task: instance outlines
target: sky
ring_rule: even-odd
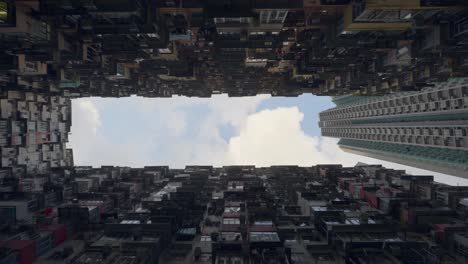
[[[72,128],[68,146],[73,148],[75,165],[90,165],[96,167],[107,165],[141,167],[151,165],[167,165],[173,168],[183,168],[187,165],[254,165],[258,166],[289,165],[312,166],[318,164],[342,164],[346,166],[353,166],[358,162],[373,164],[381,164],[389,168],[404,169],[409,173],[417,175],[434,175],[436,181],[454,185],[468,185],[468,180],[360,156],[344,152],[337,145],[338,139],[325,137],[321,137],[318,125],[318,113],[334,106],[329,97],[318,97],[311,95],[304,95],[297,97],[272,97],[268,95],[249,97],[230,98],[225,95],[217,95],[210,98],[189,98],[185,97],[159,98],[126,97],[120,98],[81,98],[72,100]]]

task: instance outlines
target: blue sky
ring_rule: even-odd
[[[410,173],[426,175],[435,175],[437,180],[452,184],[468,184],[468,180],[457,178],[363,157],[343,152],[337,146],[337,139],[321,137],[318,125],[318,113],[334,106],[330,98],[305,95],[298,97],[272,97],[265,95],[253,97],[229,98],[224,94],[210,98],[188,98],[184,97],[164,98],[144,98],[138,97],[116,98],[82,98],[73,100],[73,122],[69,146],[74,149],[75,165],[91,165],[97,167],[104,165],[114,165],[140,167],[147,165],[168,165],[174,168],[182,168],[186,165],[212,165],[217,166],[237,164],[250,164],[258,166],[283,165],[293,165],[311,166],[316,164],[337,163],[353,167],[358,161],[373,164],[382,164],[390,168],[405,169]]]

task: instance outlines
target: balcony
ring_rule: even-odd
[[[342,18],[338,22],[338,29],[341,34],[347,34],[358,31],[404,31],[411,28],[412,23],[408,20],[412,17],[408,16],[407,12],[403,12],[391,10],[379,10],[378,8],[372,9],[368,8],[371,5],[361,2],[346,7]]]
[[[16,21],[15,25],[11,24],[2,25],[2,21],[0,17],[0,34],[4,34],[7,36],[11,35],[14,38],[18,40],[28,40],[34,42],[44,41],[48,41],[50,37],[50,28],[48,24],[44,22],[40,21],[36,19],[32,16],[25,10],[21,10],[17,9],[15,13]],[[9,22],[5,20],[9,18],[4,17],[4,23],[4,24]],[[5,15],[9,17],[9,14]]]

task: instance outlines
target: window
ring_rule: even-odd
[[[117,63],[117,67],[116,74],[118,76],[124,76],[125,73],[125,69],[124,65],[119,63],[118,65]]]
[[[8,7],[6,2],[2,1],[0,1],[0,21],[2,21],[2,22],[7,20],[8,14]]]
[[[155,33],[147,33],[147,35],[146,33],[147,37],[152,38],[159,38],[159,35]]]
[[[275,241],[279,241],[279,238],[276,232],[250,232],[250,240],[253,241],[268,241],[270,242]]]
[[[0,26],[6,24],[13,24],[14,20],[14,11],[13,7],[8,4],[7,1],[2,1],[0,0]]]
[[[235,264],[241,264],[243,263],[241,257],[234,257],[225,256],[221,257],[218,257],[217,262],[215,263],[220,264],[228,264],[226,263]]]
[[[240,24],[249,23],[249,18],[247,17],[218,17],[214,19],[216,24],[231,23],[236,24]]]
[[[280,11],[276,14],[276,18],[274,19],[278,19],[282,21],[286,18],[287,12],[288,11]]]
[[[257,225],[273,225],[273,222],[271,221],[255,221],[254,224]]]
[[[158,52],[162,54],[168,54],[172,53],[172,50],[168,48],[164,48],[162,49],[158,49]]]
[[[260,21],[262,24],[273,23],[283,23],[288,13],[288,11],[284,10],[263,10],[265,11],[261,11],[260,17]]]
[[[37,72],[38,70],[38,66],[36,62],[33,62],[27,61],[25,67],[25,71],[28,72]]]
[[[223,224],[240,224],[240,219],[238,218],[224,218],[223,220]]]
[[[225,207],[225,208],[224,212],[227,213],[233,213],[240,212],[240,207]]]
[[[225,22],[225,19],[223,18],[216,18],[214,19],[216,24],[223,23]]]
[[[270,19],[274,19],[276,17],[278,13],[276,10],[272,10],[274,11],[270,11]]]
[[[261,23],[268,23],[265,21],[268,21],[269,13],[268,11],[262,11],[261,14]]]
[[[211,241],[211,237],[209,236],[201,236],[201,237],[200,241],[205,242],[210,242]]]
[[[221,235],[221,240],[226,241],[241,241],[242,239],[242,237],[240,233],[234,232],[222,232]]]
[[[233,264],[241,264],[242,262],[241,263],[241,258],[239,257],[232,257],[231,260]]]

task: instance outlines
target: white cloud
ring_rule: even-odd
[[[343,152],[337,145],[338,139],[316,136],[310,136],[302,129],[301,124],[304,118],[304,114],[296,107],[286,108],[282,107],[271,110],[265,110],[248,116],[238,135],[230,139],[229,143],[227,160],[235,164],[254,164],[258,166],[281,165],[292,165],[311,166],[317,164],[334,164],[338,163],[347,166],[353,166],[359,161],[367,158],[360,157]]]
[[[145,156],[141,154],[147,146],[143,144],[134,144],[110,142],[105,136],[99,133],[102,123],[101,117],[98,108],[92,100],[87,98],[85,99],[73,100],[72,132],[69,138],[69,142],[68,147],[72,148],[74,152],[74,161],[76,165],[91,165],[95,166],[119,164],[124,164],[130,166],[138,166],[137,160],[144,162],[148,162]]]
[[[409,173],[417,175],[434,175],[436,180],[454,185],[459,184],[468,184],[468,180],[423,170],[398,164],[382,161],[344,152],[337,145],[339,139],[316,136],[309,136],[302,130],[301,126],[304,116],[296,106],[291,108],[279,108],[272,110],[267,110],[250,115],[242,128],[238,136],[231,138],[229,145],[228,161],[234,164],[254,164],[258,166],[283,165],[294,165],[311,166],[317,164],[342,164],[345,166],[354,166],[358,161],[370,164],[381,164],[389,168],[400,169],[406,170]]]
[[[79,112],[74,112],[73,117],[76,117],[79,124],[81,124],[75,128],[80,130],[80,134],[83,132],[91,132],[94,134],[96,134],[98,127],[101,125],[99,113],[97,109],[93,103],[89,99],[85,99],[80,101],[73,101],[77,106],[73,108]]]
[[[223,95],[210,98],[193,98],[177,97],[169,99],[163,98],[140,98],[135,97],[115,99],[103,98],[97,98],[77,99],[73,101],[73,123],[69,146],[74,149],[75,164],[97,166],[104,165],[141,166],[157,164],[169,165],[173,167],[182,167],[188,164],[207,164],[222,165],[226,163],[227,143],[220,133],[220,127],[227,124],[236,129],[242,125],[248,115],[254,113],[257,107],[267,96],[232,98]],[[115,136],[108,133],[117,134],[121,137],[116,140]],[[104,113],[108,113],[106,118],[101,118]],[[201,112],[197,112],[197,108],[204,108]]]
[[[272,110],[265,110],[248,116],[245,124],[241,127],[239,135],[230,139],[229,144],[228,157],[236,164],[248,164],[252,163],[259,166],[263,166],[283,164],[309,165],[319,157],[314,151],[317,145],[315,138],[306,135],[300,126],[304,116],[297,107],[291,108],[279,108]]]
[[[88,99],[84,99],[80,100],[72,100],[73,107],[72,122],[72,132],[69,137],[69,142],[68,147],[75,149],[79,149],[80,151],[89,147],[88,142],[89,139],[93,139],[97,136],[97,132],[101,124],[99,112],[93,102]]]

